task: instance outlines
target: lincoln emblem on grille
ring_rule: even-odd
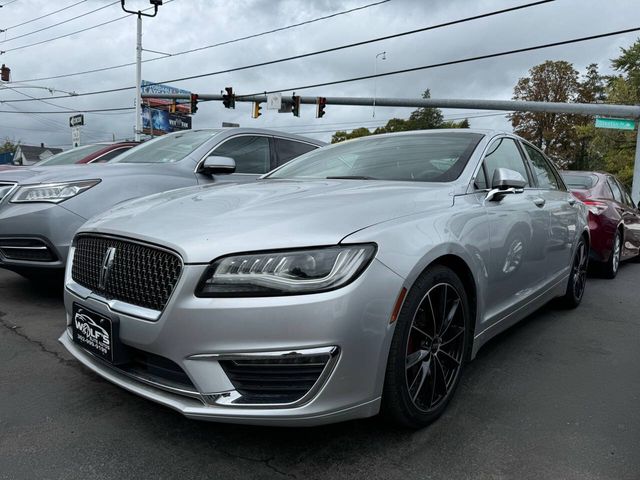
[[[109,247],[105,253],[100,271],[99,282],[98,286],[102,291],[105,287],[115,258],[116,251],[116,247]]]

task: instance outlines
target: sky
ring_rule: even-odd
[[[156,82],[263,62],[375,38],[515,6],[534,1],[494,0],[352,0],[165,0],[156,17],[143,19],[143,48],[170,54],[223,42],[377,3],[372,6],[305,25],[175,57],[144,51],[143,59],[164,58],[142,64],[142,79]],[[136,98],[133,90],[87,96],[68,96],[68,92],[87,92],[135,85],[135,67],[113,68],[96,73],[46,80],[35,79],[113,66],[135,61],[136,16],[125,14],[114,0],[0,0],[0,52],[0,62],[11,68],[11,82],[0,85],[0,140],[6,138],[26,144],[71,147],[71,132],[67,121],[73,110],[132,107]],[[639,0],[557,0],[550,3],[448,27],[274,65],[171,84],[196,93],[218,93],[230,85],[237,94],[281,90],[285,97],[293,94],[288,88],[448,61],[640,26]],[[433,98],[511,99],[515,83],[533,66],[548,60],[569,60],[581,73],[589,63],[598,63],[602,73],[612,73],[609,61],[639,38],[637,32],[592,41],[429,70],[297,91],[304,96],[350,96],[419,98],[428,87]],[[225,109],[220,102],[201,103],[193,119],[193,128],[219,127],[223,121],[302,134],[328,141],[335,130],[380,126],[391,118],[407,118],[413,109],[378,107],[374,119],[371,107],[327,106],[324,118],[315,119],[315,105],[302,105],[300,118],[263,108],[261,118],[251,119],[251,103],[237,103],[235,110]],[[133,138],[134,111],[86,113],[81,143]],[[443,110],[446,119],[469,118],[472,127],[512,130],[503,113],[465,110]],[[126,0],[127,9],[149,8],[148,0]],[[10,103],[6,100],[28,99],[27,95],[38,98],[66,95],[58,99]],[[125,18],[53,41],[46,40],[120,18]],[[28,114],[27,111],[56,111],[60,114]],[[78,3],[52,16],[47,13]],[[41,16],[45,17],[20,26],[15,26]],[[40,45],[17,48],[43,41]]]

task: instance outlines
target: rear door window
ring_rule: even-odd
[[[618,202],[620,203],[624,203],[623,199],[623,195],[621,190],[617,184],[617,182],[613,178],[608,176],[607,178],[607,182],[613,194],[614,199]]]
[[[560,184],[554,173],[553,169],[543,154],[534,148],[527,144],[523,144],[525,150],[530,160],[533,173],[536,177],[539,188],[546,189],[553,189],[558,190]]]
[[[486,153],[484,161],[487,176],[486,180],[490,185],[493,179],[494,172],[498,168],[504,168],[516,171],[522,175],[526,182],[526,186],[530,186],[530,180],[528,172],[522,156],[518,147],[513,139],[504,137],[494,141]]]
[[[274,138],[275,143],[277,162],[277,166],[283,165],[292,159],[310,151],[314,150],[319,147],[310,144],[281,138]]]
[[[127,148],[123,148],[115,149],[107,153],[92,161],[90,162],[93,163],[104,163],[109,161],[120,155],[132,147],[125,147]]]

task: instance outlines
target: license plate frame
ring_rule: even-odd
[[[71,325],[73,341],[87,351],[99,358],[110,363],[114,363],[117,358],[117,354],[119,341],[118,334],[118,320],[101,314],[76,303],[73,304]]]

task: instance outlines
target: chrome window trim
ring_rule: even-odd
[[[306,356],[329,355],[329,358],[315,383],[301,398],[293,402],[283,403],[235,403],[243,397],[238,391],[234,390],[222,392],[201,393],[203,400],[210,405],[234,408],[293,408],[306,404],[315,397],[327,382],[338,361],[340,349],[336,346],[280,351],[255,352],[194,354],[186,358],[188,360],[195,360],[212,359],[217,361],[226,360],[240,360],[281,358],[294,356],[298,358]]]
[[[265,137],[268,139],[280,139],[302,143],[316,147],[315,149],[322,148],[322,145],[317,145],[310,141],[294,139],[289,137],[278,135],[262,133],[238,133],[223,140],[210,149],[197,163],[195,168],[194,173],[199,173],[199,168],[204,161],[215,149],[232,139],[247,136],[256,136]],[[262,176],[273,170],[270,168],[268,171],[261,174],[255,173],[233,172],[237,175],[257,175]],[[271,149],[270,147],[270,165],[272,160]]]
[[[122,236],[89,232],[81,232],[74,237],[73,244],[69,251],[68,266],[69,272],[68,277],[65,282],[65,288],[84,299],[93,299],[106,305],[110,311],[117,313],[121,313],[144,320],[153,321],[157,321],[168,305],[173,297],[182,278],[185,264],[181,255],[177,252],[166,247]],[[84,236],[105,238],[134,243],[142,246],[154,248],[174,255],[179,259],[181,270],[175,286],[162,310],[155,310],[135,305],[118,300],[108,299],[96,293],[92,290],[79,284],[73,279],[72,274],[73,261],[75,256],[75,244],[77,239]]]
[[[525,169],[529,177],[528,181],[530,185],[523,187],[526,190],[537,188],[531,184],[535,180],[528,164],[528,156],[524,156],[521,146],[518,144],[519,138],[508,134],[497,134],[490,138],[482,152],[480,159],[474,170],[467,189],[467,193],[475,193],[488,192],[491,188],[483,189],[477,189],[474,187],[474,183],[479,170],[483,165],[487,152],[495,141],[507,138],[515,142],[516,147],[520,153]],[[487,177],[487,182],[491,182],[490,181]]]

